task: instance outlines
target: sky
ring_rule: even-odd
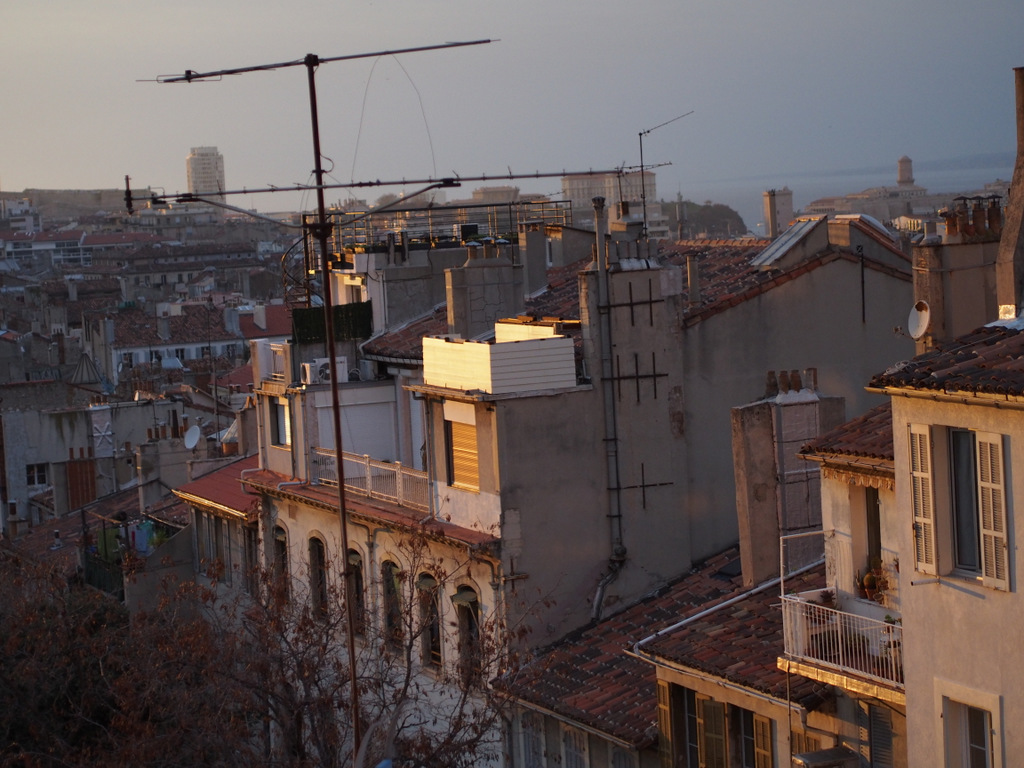
[[[730,203],[755,230],[764,189],[791,187],[797,207],[825,194],[844,194],[895,182],[897,158],[911,156],[918,184],[938,193],[955,183],[981,184],[1011,175],[1016,144],[1013,67],[1024,66],[1024,9],[1019,0],[741,0],[544,0],[344,0],[174,0],[46,0],[42,4],[0,0],[0,190],[119,188],[130,175],[133,187],[185,191],[185,158],[193,146],[217,146],[224,157],[228,190],[310,184],[314,167],[307,76],[304,66],[230,76],[215,82],[172,84],[155,82],[159,76],[299,61],[309,52],[327,58],[462,41],[493,40],[477,46],[323,63],[316,72],[320,134],[328,183],[414,180],[439,177],[576,172],[640,165],[640,132],[645,163],[655,166],[658,198]],[[312,193],[232,196],[232,204],[264,211],[312,209]],[[475,186],[513,183],[525,192],[560,193],[559,179],[497,179],[449,191],[448,198],[468,197]],[[356,195],[370,200],[419,188],[411,184],[363,190]],[[328,203],[349,197],[348,190],[327,190]]]

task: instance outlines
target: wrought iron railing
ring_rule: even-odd
[[[342,451],[345,486],[346,490],[368,497],[382,500],[413,509],[427,511],[429,507],[429,486],[426,472],[405,467],[399,462],[389,462],[373,459],[369,456],[350,453]],[[334,450],[314,447],[310,460],[310,479],[314,484],[338,487],[337,457]]]
[[[786,657],[845,674],[851,674],[902,690],[904,686],[902,656],[902,625],[894,621],[882,621],[846,612],[808,600],[806,596],[784,595],[782,599]]]

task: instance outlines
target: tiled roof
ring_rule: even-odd
[[[252,364],[250,363],[238,367],[217,378],[216,383],[217,387],[229,387],[233,385],[239,386],[243,390],[254,383]]]
[[[891,463],[894,459],[891,402],[887,400],[858,417],[853,419],[838,427],[815,438],[802,448],[801,454],[815,454],[821,456],[837,455],[881,460]]]
[[[767,588],[736,594],[736,598],[719,601],[716,607],[705,608],[674,629],[643,644],[641,649],[675,666],[727,681],[732,684],[768,695],[780,701],[792,701],[811,711],[825,702],[826,687],[803,677],[791,676],[777,667],[777,658],[784,654],[783,625],[779,586],[773,583]],[[798,593],[826,587],[825,566],[822,564],[799,574],[787,576],[784,588]]]
[[[773,288],[798,278],[821,267],[841,259],[860,265],[862,260],[850,252],[840,249],[828,249],[787,269],[760,268],[753,265],[755,258],[764,248],[768,241],[741,241],[735,244],[726,243],[680,242],[671,247],[664,257],[667,262],[685,267],[687,255],[696,255],[700,278],[700,302],[685,309],[684,325],[691,325],[765,293]],[[862,261],[866,268],[910,281],[910,271],[892,268],[866,256]]]
[[[258,468],[257,456],[239,461],[185,485],[174,491],[175,495],[191,503],[211,506],[242,515],[252,511],[259,502],[261,491],[295,497],[313,504],[337,509],[338,497],[336,488],[308,483],[296,483],[296,479]],[[494,536],[435,519],[424,521],[424,512],[399,506],[349,493],[346,497],[346,510],[351,517],[369,520],[423,533],[428,536],[450,539],[469,545],[492,545],[498,540]],[[284,483],[289,483],[285,489],[280,486]]]
[[[1021,320],[1009,324],[985,326],[905,362],[899,364],[873,377],[869,386],[873,388],[893,388],[923,390],[942,392],[966,392],[1002,396],[1024,396],[1024,334],[1021,327]]]
[[[254,456],[239,460],[183,485],[174,491],[175,496],[189,503],[206,504],[243,516],[253,508],[258,507],[260,497],[246,492],[241,483],[241,473],[246,470],[255,470],[258,466],[258,457]]]
[[[637,642],[725,600],[744,593],[739,575],[739,549],[733,548],[692,569],[687,575],[608,619],[576,631],[544,652],[517,672],[494,683],[524,703],[545,709],[594,729],[641,749],[655,743],[657,730],[656,669],[651,663],[627,654]],[[731,612],[722,609],[711,622],[699,621],[705,636],[705,644],[695,644],[694,651],[704,658],[709,648],[731,660],[720,669],[709,663],[707,672],[759,690],[772,688],[779,675],[775,658],[782,653],[781,613],[776,586],[765,600],[755,596],[741,603],[748,619],[746,626],[731,626]],[[802,694],[809,684],[799,679],[794,681],[794,696]],[[746,636],[753,633],[762,639],[757,645],[746,641]],[[733,639],[730,633],[735,633],[740,646],[735,653],[730,650]],[[664,642],[674,643],[682,631],[665,636]],[[731,662],[733,656],[744,660],[738,671]],[[662,640],[647,645],[647,650],[661,649]]]
[[[254,315],[249,313],[239,315],[239,324],[243,337],[247,339],[254,339],[287,336],[292,336],[292,320],[290,307],[283,304],[272,304],[265,307],[266,328],[261,328],[256,325]]]
[[[181,314],[167,317],[168,337],[160,337],[159,329],[161,322],[155,317],[138,308],[124,309],[110,315],[114,320],[114,347],[122,349],[195,342],[208,340],[216,342],[236,340],[240,337],[225,327],[223,311],[209,309],[204,305],[186,305],[181,306]]]
[[[840,249],[827,250],[788,269],[766,269],[755,266],[752,261],[770,244],[768,240],[709,241],[680,241],[670,246],[658,257],[664,263],[685,268],[688,255],[696,256],[700,275],[700,301],[684,308],[684,325],[692,325],[825,265],[841,259],[860,264],[862,260],[850,252]],[[362,347],[365,355],[384,360],[405,360],[419,364],[422,358],[421,343],[423,336],[444,334],[447,330],[446,310],[442,305],[431,313],[372,339]],[[566,320],[580,320],[578,276],[592,260],[584,259],[573,264],[548,271],[548,290],[527,300],[525,313],[539,317],[554,317]],[[909,271],[896,269],[870,258],[863,258],[864,267],[911,281]]]

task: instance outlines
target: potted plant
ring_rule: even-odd
[[[877,577],[874,572],[868,571],[863,578],[862,584],[866,595],[869,599],[873,598],[877,588]]]

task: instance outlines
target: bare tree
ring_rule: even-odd
[[[392,603],[355,626],[360,720],[366,727],[361,751],[354,756],[345,617],[341,570],[325,563],[326,578],[289,581],[269,569],[253,575],[250,592],[189,583],[165,583],[162,600],[150,610],[129,617],[119,604],[83,585],[71,585],[48,569],[0,557],[0,704],[7,715],[0,720],[3,765],[98,766],[136,764],[151,766],[279,766],[283,768],[371,768],[385,758],[409,767],[485,765],[501,758],[504,701],[486,682],[516,665],[512,649],[525,633],[524,627],[509,627],[499,605],[483,614],[470,595],[456,585],[473,557],[457,563],[434,556],[428,538],[411,535],[402,540],[403,567],[380,571],[370,583]]]

